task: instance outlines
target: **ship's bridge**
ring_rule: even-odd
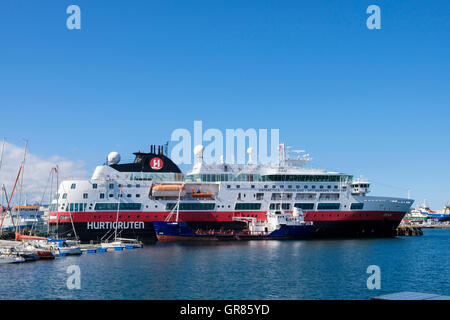
[[[355,180],[351,183],[351,191],[352,195],[360,195],[364,196],[371,191],[369,190],[370,186],[370,182],[365,179],[365,178],[361,176]]]

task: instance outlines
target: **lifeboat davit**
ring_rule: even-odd
[[[175,185],[159,184],[161,185],[157,185],[152,188],[152,195],[158,197],[174,197],[183,196],[185,193],[185,187],[181,185]]]

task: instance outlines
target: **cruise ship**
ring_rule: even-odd
[[[352,175],[320,169],[309,168],[305,166],[311,159],[303,150],[293,151],[281,143],[279,162],[275,164],[253,164],[251,147],[247,150],[249,159],[247,164],[207,163],[203,158],[203,146],[194,148],[195,162],[191,171],[185,174],[180,169],[168,156],[167,146],[151,146],[149,153],[136,152],[134,163],[120,163],[120,155],[116,152],[109,153],[106,164],[97,167],[90,179],[78,180],[65,180],[59,186],[57,195],[51,204],[49,221],[52,229],[61,237],[75,237],[82,241],[102,241],[110,239],[112,235],[148,241],[156,240],[153,221],[185,222],[191,230],[230,230],[238,232],[246,228],[249,220],[266,221],[268,212],[278,211],[284,213],[292,213],[296,207],[304,212],[304,221],[312,221],[315,228],[314,237],[342,237],[393,236],[398,225],[409,210],[414,200],[390,197],[368,196],[371,183],[362,179],[353,179]]]

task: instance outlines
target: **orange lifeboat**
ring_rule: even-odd
[[[182,197],[185,193],[185,188],[183,185],[167,184],[159,184],[161,185],[157,185],[152,188],[152,194],[153,196],[168,197],[177,197],[181,195]]]
[[[214,194],[210,192],[204,192],[200,190],[196,191],[194,190],[196,189],[192,188],[192,195],[193,197],[204,198],[210,198],[214,196]]]

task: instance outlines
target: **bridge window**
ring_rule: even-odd
[[[72,184],[71,187],[71,189],[75,189],[76,188],[76,184]]]

